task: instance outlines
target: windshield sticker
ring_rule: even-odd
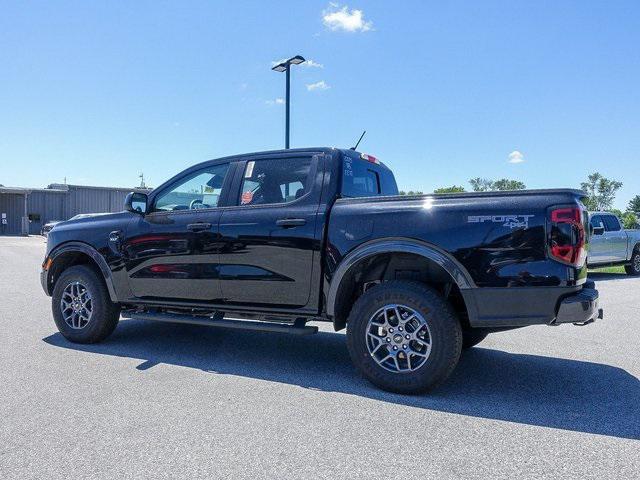
[[[344,167],[343,174],[345,177],[353,176],[352,163],[352,159],[348,157],[345,157],[343,163]]]
[[[252,176],[255,163],[255,161],[252,161],[248,162],[245,174],[245,178],[251,178]]]
[[[243,192],[243,193],[241,197],[241,203],[242,205],[246,205],[251,203],[253,199],[253,192],[251,191],[246,191],[248,192]]]

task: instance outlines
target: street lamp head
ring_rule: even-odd
[[[302,57],[303,56],[297,55],[272,67],[272,71],[273,70],[277,72],[283,72],[287,70],[290,64],[291,65],[297,65],[302,63],[306,60]]]
[[[296,65],[303,63],[305,60],[302,56],[298,55],[297,55],[288,60],[289,63]]]

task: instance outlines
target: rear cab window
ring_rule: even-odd
[[[342,172],[342,182],[341,193],[343,197],[364,197],[397,195],[398,191],[395,179],[392,172],[384,165],[379,162],[372,157],[361,155],[356,152],[349,153],[343,153]]]

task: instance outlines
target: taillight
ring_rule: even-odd
[[[550,234],[550,253],[553,258],[559,261],[579,267],[583,265],[586,259],[586,245],[585,230],[582,215],[582,211],[579,206],[571,207],[559,207],[551,209],[550,214],[551,225]]]

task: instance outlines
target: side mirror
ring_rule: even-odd
[[[603,235],[605,230],[604,226],[600,225],[601,226],[594,226],[592,230],[594,235]]]
[[[131,192],[126,195],[124,205],[124,209],[129,212],[136,213],[143,215],[147,212],[147,207],[148,199],[146,194],[138,192]]]

